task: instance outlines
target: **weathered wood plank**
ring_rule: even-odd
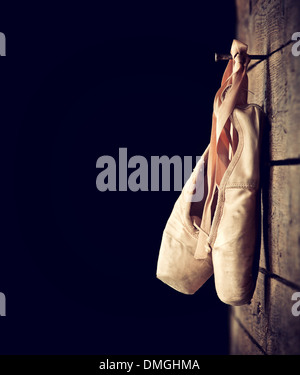
[[[269,354],[300,354],[300,317],[294,317],[291,312],[292,303],[291,296],[296,291],[300,291],[300,196],[299,192],[300,174],[300,165],[290,165],[290,159],[300,159],[300,58],[291,53],[292,43],[287,44],[294,32],[300,31],[300,3],[293,0],[236,0],[237,12],[237,38],[249,45],[249,54],[270,54],[268,59],[260,62],[252,61],[249,67],[249,88],[254,94],[249,93],[248,101],[262,106],[267,114],[269,130],[270,161],[285,161],[285,165],[274,165],[264,171],[263,179],[265,188],[262,201],[263,218],[262,225],[262,241],[260,261],[261,271],[258,275],[256,290],[250,305],[232,308],[231,327],[231,351],[236,354],[255,354],[259,348]]]
[[[237,319],[249,334],[262,350],[268,354],[300,354],[300,316],[296,317],[292,314],[291,308],[296,301],[292,301],[292,296],[295,290],[275,279],[259,273],[258,278],[257,287],[250,305],[231,308],[232,314],[230,321],[230,348],[234,354],[246,354],[239,351],[246,350],[249,355],[248,348],[253,350],[252,354],[256,354],[257,350],[248,344],[249,338],[239,338],[236,331],[237,329],[234,319]],[[239,342],[246,339],[245,348],[241,342]]]
[[[231,316],[230,321],[230,354],[235,355],[260,355],[264,354],[260,349],[250,338],[233,316]]]
[[[274,166],[270,168],[270,176],[264,176],[264,178],[269,178],[269,193],[268,202],[263,202],[262,207],[263,215],[268,216],[263,220],[264,227],[260,258],[260,267],[264,268],[269,272],[276,274],[298,285],[300,291],[300,196],[299,192],[300,180],[300,165]],[[268,237],[266,242],[266,236]]]
[[[300,113],[300,97],[299,93],[300,79],[300,57],[292,56],[290,44],[272,55],[266,60],[261,62],[249,71],[249,88],[254,94],[249,93],[248,100],[262,106],[266,112],[271,125],[270,140],[272,160],[282,160],[292,158],[300,158],[300,128],[298,124]],[[271,53],[287,43],[294,32],[300,30],[300,2],[276,0],[272,1],[263,0],[259,1],[241,1],[237,0],[238,29],[238,38],[247,43],[251,54],[267,54]],[[250,66],[257,62],[253,61]]]
[[[268,288],[266,288],[266,283],[268,282],[268,278],[260,272],[258,275],[256,287],[253,298],[251,304],[242,306],[232,307],[231,310],[234,317],[237,318],[262,349],[266,351],[267,347],[268,318],[268,295],[265,293],[268,293]],[[233,336],[231,342],[234,338]]]
[[[271,168],[270,175],[270,210],[269,214],[271,218],[269,230],[269,261],[270,271],[298,285],[300,291],[300,196],[299,192],[300,180],[300,165],[293,165],[289,166],[275,166]]]
[[[300,355],[300,316],[296,317],[293,315],[291,310],[293,305],[296,301],[291,301],[292,294],[296,291],[274,279],[271,279],[270,288],[270,295],[273,297],[270,299],[268,332],[267,347],[267,353],[272,354],[281,354]]]
[[[236,6],[236,17],[237,23],[236,28],[237,38],[241,41],[249,45],[250,36],[249,35],[249,23],[251,15],[250,6],[250,1],[244,0],[235,0]]]

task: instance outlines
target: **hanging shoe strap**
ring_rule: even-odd
[[[247,102],[248,84],[247,71],[247,66],[250,60],[247,54],[247,45],[244,44],[237,40],[233,40],[231,51],[232,58],[228,63],[223,76],[221,86],[215,96],[212,120],[212,127],[207,167],[207,172],[208,192],[202,216],[195,258],[200,259],[206,258],[211,249],[208,242],[208,238],[210,231],[213,216],[212,207],[214,197],[216,190],[220,183],[230,161],[229,156],[229,149],[233,142],[230,136],[230,117],[236,105],[245,105]],[[227,89],[225,97],[222,101],[222,95],[225,89]]]

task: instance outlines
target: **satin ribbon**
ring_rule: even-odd
[[[207,253],[211,251],[208,241],[214,210],[212,206],[215,192],[221,181],[230,161],[229,152],[231,145],[233,154],[238,142],[235,135],[231,136],[230,129],[231,122],[229,118],[236,106],[247,104],[248,84],[247,69],[250,59],[247,53],[247,45],[237,40],[233,40],[231,51],[232,58],[228,63],[223,76],[220,89],[216,93],[214,101],[212,121],[212,127],[207,167],[207,171],[208,193],[204,207],[200,227],[195,258],[202,259],[207,257]],[[222,98],[223,92],[227,89],[224,99]]]

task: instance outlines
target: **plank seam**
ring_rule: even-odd
[[[276,280],[289,287],[298,291],[300,291],[300,286],[295,283],[292,282],[276,274],[270,272],[265,269],[266,268],[259,267],[259,272],[260,272],[265,275]]]
[[[267,355],[267,354],[263,348],[260,345],[253,337],[244,326],[239,319],[234,314],[233,317],[238,324],[239,326],[244,332],[253,344],[265,355]]]
[[[269,162],[268,165],[271,166],[292,165],[299,165],[300,163],[300,159],[296,158],[289,158],[291,159],[279,160],[274,160]]]

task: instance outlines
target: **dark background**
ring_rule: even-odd
[[[229,52],[232,40],[235,36],[235,8],[233,2],[199,2],[186,3],[111,3],[110,8],[85,2],[78,5],[66,2],[54,5],[15,3],[12,9],[0,5],[0,31],[5,33],[7,41],[7,58],[0,58],[1,126],[1,232],[0,291],[6,294],[8,315],[0,319],[0,352],[11,354],[226,354],[228,350],[228,323],[227,308],[216,296],[213,277],[193,296],[182,295],[155,278],[156,266],[162,232],[179,192],[99,192],[96,188],[96,159],[108,153],[117,159],[119,147],[128,147],[128,156],[143,155],[150,161],[151,155],[201,155],[209,141],[213,99],[226,64],[214,62],[214,52]]]

